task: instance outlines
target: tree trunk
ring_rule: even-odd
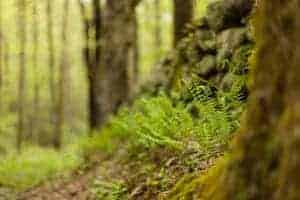
[[[90,68],[90,76],[89,80],[90,84],[90,94],[91,92],[90,99],[90,128],[91,132],[99,130],[102,124],[101,107],[101,85],[100,81],[101,71],[101,52],[102,22],[102,15],[100,2],[97,0],[93,0],[93,24],[95,35],[95,49],[93,62],[91,67]]]
[[[58,91],[57,104],[56,108],[57,116],[57,124],[55,125],[56,129],[55,128],[54,146],[56,149],[60,149],[62,144],[63,129],[64,125],[65,118],[64,116],[65,104],[64,99],[65,101],[65,86],[64,82],[66,81],[66,70],[69,64],[68,55],[68,46],[67,33],[68,29],[69,5],[69,0],[64,0],[64,12],[62,26],[61,40],[62,48],[60,65],[59,70]]]
[[[4,71],[6,76],[4,77],[3,77],[3,82],[6,84],[8,81],[8,79],[4,78],[6,77],[9,75],[10,71],[10,67],[9,66],[10,62],[9,58],[10,60],[10,47],[8,39],[6,39],[3,44],[4,58],[3,64],[4,66],[2,71]]]
[[[101,57],[101,31],[102,23],[101,14],[102,16],[100,2],[97,0],[93,0],[92,4],[93,8],[93,12],[92,19],[89,19],[86,7],[87,3],[80,0],[78,1],[80,8],[84,28],[85,46],[83,50],[84,58],[87,68],[88,79],[89,95],[89,101],[88,105],[89,115],[89,124],[90,134],[94,131],[99,130],[102,124],[101,117],[102,119],[101,113],[102,115],[101,108],[101,93],[100,89],[101,83],[100,79],[101,69],[100,63]],[[91,33],[95,33],[94,37]]]
[[[129,91],[128,64],[132,65],[133,70],[133,79],[136,80],[138,55],[137,34],[137,25],[135,13],[135,7],[139,1],[138,0],[122,1],[118,1],[114,0],[106,2],[106,14],[105,19],[106,25],[102,24],[101,3],[97,0],[92,1],[93,10],[92,19],[89,19],[86,8],[88,3],[81,0],[78,0],[81,12],[85,36],[84,58],[87,66],[89,87],[89,119],[91,132],[95,130],[99,130],[107,118],[110,113],[115,112],[121,103],[127,100],[129,95]],[[95,36],[90,34],[95,32]],[[106,50],[102,52],[102,48]]]
[[[101,81],[102,79],[102,94],[101,99],[102,113],[102,121],[105,122],[110,113],[115,113],[122,104],[127,101],[130,95],[130,90],[128,70],[129,56],[130,49],[134,43],[131,40],[132,27],[135,19],[135,8],[138,2],[134,0],[129,1],[112,0],[107,2],[105,12],[105,29],[103,37],[103,54],[103,67]]]
[[[31,119],[31,138],[38,142],[37,135],[39,132],[38,117],[39,111],[40,99],[39,90],[40,92],[39,82],[38,71],[39,73],[38,64],[38,57],[37,57],[39,50],[38,42],[39,36],[38,27],[38,19],[37,0],[33,0],[33,8],[32,12],[33,20],[32,28],[33,42],[33,58],[32,56],[33,62],[34,80],[33,95],[34,93],[33,102],[33,107]]]
[[[0,2],[0,114],[2,114],[2,97],[3,93],[2,95],[3,79],[3,64],[4,52],[3,54],[4,50],[4,45],[5,41],[4,39],[2,27],[3,27],[2,22],[2,10],[3,12],[2,6],[2,2]],[[2,128],[0,126],[0,133]]]
[[[50,120],[51,124],[55,124],[57,120],[56,117],[57,119],[55,112],[56,112],[55,105],[56,100],[55,97],[55,65],[54,46],[53,27],[53,9],[52,0],[47,0],[46,15],[47,13],[47,30],[48,50],[48,54],[49,74],[49,80],[50,108]]]
[[[215,182],[219,185],[209,197],[200,199],[239,199],[260,200],[264,199],[293,200],[300,199],[300,175],[299,171],[300,165],[300,131],[299,127],[300,121],[300,69],[299,65],[300,61],[300,20],[299,22],[300,15],[299,10],[300,0],[291,0],[287,1],[275,0],[271,3],[266,0],[261,0],[258,6],[254,20],[255,35],[257,47],[252,67],[252,73],[253,79],[251,83],[251,94],[245,120],[242,125],[241,134],[237,139],[233,150],[233,154],[227,165],[222,167],[224,170],[221,175],[215,175]],[[209,190],[202,189],[202,196],[206,196],[205,191],[212,191],[211,187]]]
[[[1,93],[2,89],[3,77],[3,53],[4,41],[5,43],[2,29],[3,26],[2,23],[2,2],[0,2],[0,96],[2,95]],[[1,96],[0,99],[0,108],[1,106],[1,102],[2,104],[1,100]]]
[[[174,0],[174,37],[173,42],[175,47],[179,41],[184,37],[185,37],[185,33],[184,30],[187,24],[191,22],[192,22],[193,16],[193,0]]]
[[[18,88],[18,115],[17,136],[17,147],[18,151],[21,151],[21,147],[23,138],[24,125],[24,111],[25,91],[25,87],[26,79],[25,81],[26,67],[26,56],[25,52],[26,42],[26,4],[25,0],[19,0],[18,3],[18,37],[20,41],[19,63],[19,74],[18,81],[19,79]]]
[[[130,24],[128,27],[129,29],[129,40],[130,45],[128,53],[128,70],[129,92],[129,97],[130,99],[134,98],[134,94],[136,93],[138,85],[139,77],[138,78],[139,70],[138,68],[139,64],[139,51],[138,32],[138,25],[137,16],[135,10],[133,10],[132,17]]]
[[[154,33],[155,39],[155,49],[157,53],[156,58],[157,59],[159,60],[161,58],[162,42],[162,36],[161,17],[161,2],[160,0],[156,0],[154,1],[155,9],[155,29]]]

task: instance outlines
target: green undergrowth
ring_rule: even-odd
[[[110,121],[102,133],[102,148],[107,150],[113,152],[112,157],[118,157],[116,151],[122,147],[122,154],[113,165],[122,165],[127,172],[112,172],[112,176],[107,179],[96,179],[92,189],[98,198],[102,200],[129,199],[150,199],[157,198],[158,194],[167,194],[175,189],[171,189],[182,176],[196,176],[198,172],[211,166],[214,161],[225,152],[235,130],[239,127],[239,118],[244,109],[247,93],[244,89],[246,82],[246,77],[238,76],[233,75],[234,83],[230,89],[226,91],[222,90],[207,82],[199,80],[192,81],[183,88],[180,93],[169,95],[162,93],[155,97],[147,96],[139,98],[129,107],[122,108]],[[114,177],[114,174],[123,174],[123,177]],[[187,186],[191,191],[194,187]],[[162,195],[161,199],[165,199]]]
[[[131,149],[139,148],[152,149],[150,148],[163,147],[179,150],[184,149],[189,141],[197,142],[203,148],[207,148],[215,144],[225,144],[239,125],[239,117],[244,108],[244,102],[246,98],[243,88],[246,82],[245,78],[237,77],[235,83],[229,91],[225,92],[214,87],[208,83],[204,83],[198,80],[192,82],[179,94],[168,96],[163,93],[155,97],[143,97],[136,100],[131,107],[122,108],[117,115],[112,118],[109,124],[109,128],[111,136],[108,138],[116,138],[128,142]]]
[[[70,174],[70,172],[84,166],[87,156],[102,147],[98,139],[86,137],[79,137],[70,144],[66,145],[60,152],[50,148],[44,148],[37,146],[25,145],[21,153],[16,153],[16,152],[1,156],[0,167],[0,187],[11,188],[19,191],[28,189],[38,185],[45,181],[48,181],[55,178],[62,177],[67,178]]]
[[[56,151],[48,149],[34,148],[31,147],[20,154],[16,154],[10,155],[3,159],[0,164],[0,185],[5,186],[12,187],[18,189],[24,189],[29,188],[38,184],[42,181],[51,178],[59,172],[63,172],[67,170],[72,169],[78,166],[81,162],[81,158],[77,156],[77,154],[69,151],[62,153],[57,153]]]
[[[140,168],[136,170],[143,174],[143,160],[158,152],[157,154],[167,151],[163,160],[157,163],[156,174],[152,177],[157,177],[164,173],[163,178],[159,179],[160,190],[168,190],[173,183],[169,173],[169,164],[176,160],[179,170],[190,172],[198,169],[201,162],[208,160],[226,149],[228,143],[234,132],[239,126],[239,117],[243,110],[246,97],[244,89],[246,80],[244,76],[237,76],[233,74],[234,83],[230,89],[226,91],[216,87],[208,82],[197,80],[189,82],[179,93],[168,95],[162,92],[157,96],[146,96],[136,99],[131,106],[124,107],[114,116],[110,120],[99,133],[95,133],[93,137],[78,137],[60,151],[56,151],[49,148],[33,147],[29,145],[25,146],[22,153],[10,153],[1,157],[0,166],[0,186],[12,188],[19,190],[29,189],[42,183],[61,176],[67,177],[70,172],[89,163],[89,155],[98,152],[108,155],[113,159],[117,150],[121,149],[127,153],[121,159],[127,162],[135,160]],[[116,183],[106,179],[103,184],[96,184],[96,189],[105,191],[116,190],[116,195],[130,193],[126,189],[128,185],[119,185],[119,179]],[[148,161],[150,167],[158,158]],[[176,170],[171,173],[176,174]]]

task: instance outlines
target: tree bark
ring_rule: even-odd
[[[138,69],[139,63],[139,53],[138,28],[138,24],[137,17],[135,9],[134,9],[132,14],[132,18],[129,27],[128,25],[129,33],[129,39],[130,45],[128,53],[128,70],[129,92],[129,99],[131,100],[136,92],[138,88],[139,74],[139,67]]]
[[[62,144],[63,131],[65,118],[64,114],[65,106],[65,88],[66,74],[66,70],[69,64],[68,55],[68,45],[67,34],[69,22],[68,23],[69,11],[69,0],[64,0],[64,4],[63,8],[64,12],[62,19],[63,19],[62,25],[61,40],[62,48],[61,53],[61,57],[59,70],[58,91],[57,103],[56,107],[57,117],[57,124],[54,126],[56,127],[55,132],[54,142],[53,144],[56,149],[60,149]]]
[[[266,0],[260,0],[254,19],[254,24],[256,44],[256,49],[255,56],[252,63],[252,70],[251,92],[248,109],[239,136],[236,140],[231,159],[222,168],[220,174],[215,174],[214,181],[218,186],[211,186],[212,188],[202,189],[201,195],[208,197],[200,199],[241,199],[258,200],[262,199],[287,200],[291,200],[300,199],[300,175],[299,171],[300,165],[300,131],[299,127],[300,121],[300,69],[299,65],[300,61],[300,21],[298,20],[300,16],[299,10],[300,0],[291,0],[287,1],[275,0],[271,3]],[[209,197],[204,191],[211,191],[215,188]]]
[[[53,9],[52,0],[47,0],[46,10],[47,18],[47,30],[48,50],[48,55],[49,75],[49,84],[50,104],[50,123],[55,124],[57,120],[57,117],[55,113],[56,112],[55,105],[56,100],[55,96],[55,65],[54,46],[53,27]]]
[[[26,79],[25,81],[26,67],[26,54],[25,50],[26,46],[26,4],[25,0],[18,0],[18,36],[20,43],[19,62],[18,93],[18,115],[17,136],[17,147],[18,151],[21,151],[25,121],[24,120],[24,111],[25,91],[25,87]]]
[[[188,23],[192,22],[193,16],[193,0],[174,0],[174,12],[173,16],[174,20],[174,38],[173,40],[174,48],[180,40],[184,37],[185,37],[185,31],[184,33],[185,28]]]
[[[33,0],[33,8],[32,12],[33,20],[32,28],[33,44],[33,57],[32,55],[33,62],[34,80],[33,95],[34,93],[33,102],[33,107],[31,119],[31,138],[34,139],[37,143],[37,138],[39,131],[38,118],[40,103],[40,96],[39,92],[40,90],[40,86],[38,74],[39,71],[38,66],[38,57],[39,47],[38,43],[39,37],[39,32],[38,27],[39,29],[38,18],[38,14],[37,5],[38,1],[37,0]]]
[[[2,96],[1,98],[2,93],[1,92],[2,92],[3,78],[3,59],[4,41],[5,43],[4,39],[2,27],[3,26],[2,23],[2,2],[0,2],[0,107],[1,107],[2,100],[1,102],[1,100]]]
[[[0,2],[0,114],[2,114],[2,97],[3,93],[2,95],[3,79],[3,66],[4,50],[4,45],[5,41],[4,39],[2,27],[3,27],[2,22],[2,10],[3,12],[2,6],[2,2]],[[0,132],[2,132],[1,128],[0,126]]]
[[[155,9],[155,29],[154,33],[155,37],[155,47],[157,54],[156,56],[158,60],[161,58],[162,43],[162,36],[161,17],[161,2],[160,0],[156,0],[154,1]]]
[[[135,18],[135,8],[139,1],[133,0],[129,1],[112,0],[107,2],[105,11],[105,20],[103,40],[103,57],[103,67],[101,81],[102,79],[102,96],[101,101],[102,121],[105,122],[110,114],[116,112],[121,105],[129,99],[130,93],[129,75],[128,73],[129,67],[128,65],[130,56],[129,55],[130,49],[132,48],[133,44],[131,37]]]
[[[102,124],[101,117],[102,119],[101,104],[101,90],[100,92],[101,84],[100,78],[101,70],[100,62],[101,60],[101,43],[102,15],[100,2],[97,0],[93,0],[92,4],[93,8],[93,12],[91,20],[88,16],[87,9],[86,10],[87,3],[80,0],[78,0],[78,5],[79,3],[84,29],[85,45],[83,49],[83,53],[85,62],[87,67],[89,98],[88,106],[89,116],[89,125],[90,133],[99,130]],[[96,35],[92,35],[93,32]]]

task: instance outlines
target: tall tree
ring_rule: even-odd
[[[0,2],[0,96],[1,94],[2,85],[3,79],[3,64],[2,66],[3,62],[2,62],[3,60],[3,53],[4,41],[5,43],[3,36],[4,38],[2,28],[2,2]],[[0,99],[1,100],[1,97]],[[1,102],[0,103],[1,105]]]
[[[2,28],[2,9],[3,11],[2,6],[2,2],[0,2],[0,111],[1,113],[2,103],[2,93],[3,77],[3,64],[4,52],[3,54],[4,50],[4,42],[5,44]]]
[[[24,111],[25,91],[25,87],[26,79],[25,81],[26,75],[26,48],[26,4],[25,0],[18,0],[17,4],[18,8],[18,37],[20,42],[19,61],[19,75],[18,80],[19,78],[18,89],[18,119],[17,140],[17,148],[20,152],[22,143],[23,138],[24,126]]]
[[[53,0],[47,0],[46,5],[47,25],[47,30],[48,50],[48,55],[49,75],[49,83],[50,101],[51,105],[50,110],[50,117],[51,123],[56,123],[55,104],[56,99],[55,98],[55,59],[54,50],[53,21]]]
[[[9,60],[10,54],[9,55],[10,51],[10,48],[8,39],[6,37],[6,39],[3,44],[4,45],[3,48],[4,54],[3,52],[4,56],[3,66],[4,64],[4,66],[2,71],[5,72],[6,76],[7,77],[9,73],[9,64],[10,64]],[[3,76],[3,81],[5,80],[6,83],[8,80],[9,79],[5,79]]]
[[[129,89],[128,94],[129,92],[129,98],[132,99],[134,94],[136,93],[138,84],[137,85],[138,81],[139,67],[138,69],[139,61],[139,50],[138,25],[137,14],[135,9],[133,9],[132,14],[130,18],[130,22],[127,28],[129,29],[128,41],[129,45],[128,54],[128,65],[127,69],[129,85]]]
[[[155,49],[157,53],[157,58],[159,59],[160,57],[162,45],[162,34],[161,19],[162,21],[161,12],[161,2],[160,0],[156,0],[154,1],[155,13],[155,29],[154,33],[155,39]]]
[[[185,36],[184,30],[187,24],[191,22],[193,18],[193,0],[174,0],[174,11],[173,15],[174,27],[174,37],[173,42],[175,47],[179,41]]]
[[[103,66],[101,78],[102,86],[101,90],[102,122],[104,122],[110,114],[116,112],[120,105],[128,100],[130,91],[130,88],[128,72],[129,55],[130,49],[133,44],[131,37],[132,26],[135,19],[135,9],[140,0],[112,0],[106,2],[103,41],[103,50],[102,68]]]
[[[38,57],[39,47],[38,43],[39,37],[39,29],[38,31],[39,26],[38,19],[37,0],[33,0],[32,13],[33,20],[32,21],[32,27],[33,47],[33,52],[32,56],[33,64],[34,82],[33,93],[34,94],[33,101],[33,106],[31,120],[31,126],[30,124],[31,130],[31,135],[32,139],[37,137],[37,133],[39,132],[39,126],[37,121],[37,117],[39,113],[40,99],[40,93],[39,95],[40,90],[40,86],[38,72],[39,72],[38,65]]]
[[[62,19],[63,19],[62,25],[61,40],[62,48],[61,53],[61,57],[59,71],[58,92],[57,103],[56,107],[57,117],[57,121],[54,138],[54,143],[53,143],[55,148],[60,149],[62,144],[61,145],[63,133],[64,120],[65,101],[64,103],[65,93],[65,87],[64,83],[66,79],[66,70],[69,64],[68,57],[68,44],[67,35],[68,27],[69,21],[68,23],[69,11],[69,0],[64,0],[64,4],[63,8],[64,12]]]
[[[78,0],[80,8],[84,29],[85,45],[83,49],[83,53],[85,62],[87,67],[88,82],[89,92],[89,103],[88,107],[89,113],[89,121],[90,133],[95,130],[99,129],[102,123],[101,122],[101,90],[100,92],[101,85],[100,80],[101,68],[100,64],[101,58],[101,40],[102,18],[101,6],[99,0],[92,0],[92,14],[91,18],[88,14],[87,7],[89,5],[86,1]]]

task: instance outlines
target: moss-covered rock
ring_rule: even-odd
[[[200,76],[204,78],[208,78],[216,73],[217,73],[216,57],[212,55],[206,55],[197,65],[197,67],[195,69],[195,73],[196,73]]]
[[[227,29],[227,28],[239,26],[245,22],[247,20],[244,20],[249,14],[252,8],[253,2],[253,0],[225,0],[221,1],[217,1],[209,5],[207,11],[207,16],[205,17],[209,27],[213,30],[217,32],[221,30]]]
[[[197,39],[197,43],[199,46],[203,51],[204,52],[211,53],[216,51],[216,35],[213,31],[209,30],[200,30],[195,32],[195,38]]]
[[[239,48],[244,44],[249,42],[247,35],[247,28],[243,27],[239,27],[237,28],[233,28],[227,29],[218,34],[217,39],[217,46],[218,48],[217,61],[219,65],[224,59],[229,59],[237,48]]]

